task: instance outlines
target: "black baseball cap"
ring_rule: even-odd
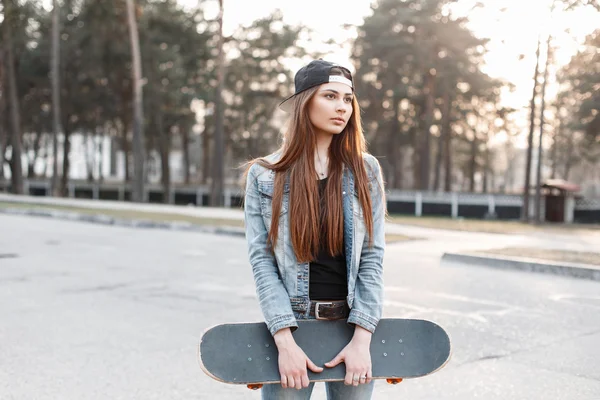
[[[344,83],[354,89],[352,78],[348,79],[344,76],[340,75],[330,75],[331,68],[336,67],[345,70],[351,76],[350,70],[342,66],[325,60],[320,59],[318,60],[314,60],[297,71],[294,81],[295,83],[295,93],[280,103],[279,107],[285,111],[289,111],[291,106],[292,100],[296,95],[308,89],[325,83],[334,82]]]

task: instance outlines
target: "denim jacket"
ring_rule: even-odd
[[[281,211],[279,217],[279,229],[277,242],[272,253],[267,246],[267,238],[272,219],[272,199],[275,173],[255,163],[250,169],[247,177],[245,196],[245,228],[250,262],[253,272],[258,300],[269,330],[274,335],[278,330],[289,327],[293,330],[298,326],[296,320],[308,318],[310,308],[309,291],[309,263],[298,263],[291,242],[289,222],[289,184],[285,182]],[[383,259],[385,247],[384,222],[385,214],[385,198],[380,166],[375,157],[365,153],[364,159],[370,190],[373,214],[373,244],[370,248],[362,210],[354,184],[354,176],[349,168],[344,168],[342,183],[344,231],[344,244],[346,257],[348,289],[347,301],[350,311],[347,322],[374,332],[382,314],[383,292]],[[274,162],[280,157],[277,153],[265,158],[270,162]]]

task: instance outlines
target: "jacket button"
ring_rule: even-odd
[[[343,195],[347,194],[345,193],[347,192],[343,191]]]

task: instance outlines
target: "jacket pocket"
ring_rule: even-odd
[[[258,190],[260,194],[261,211],[264,216],[270,218],[272,214],[273,197],[274,185],[272,181],[266,182],[258,181]],[[284,191],[280,213],[280,216],[285,214],[288,212],[289,202],[289,184],[286,183],[284,186]]]

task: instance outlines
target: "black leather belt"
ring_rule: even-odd
[[[345,300],[341,300],[339,301],[311,301],[309,315],[317,319],[322,320],[334,320],[348,318],[350,310]]]

